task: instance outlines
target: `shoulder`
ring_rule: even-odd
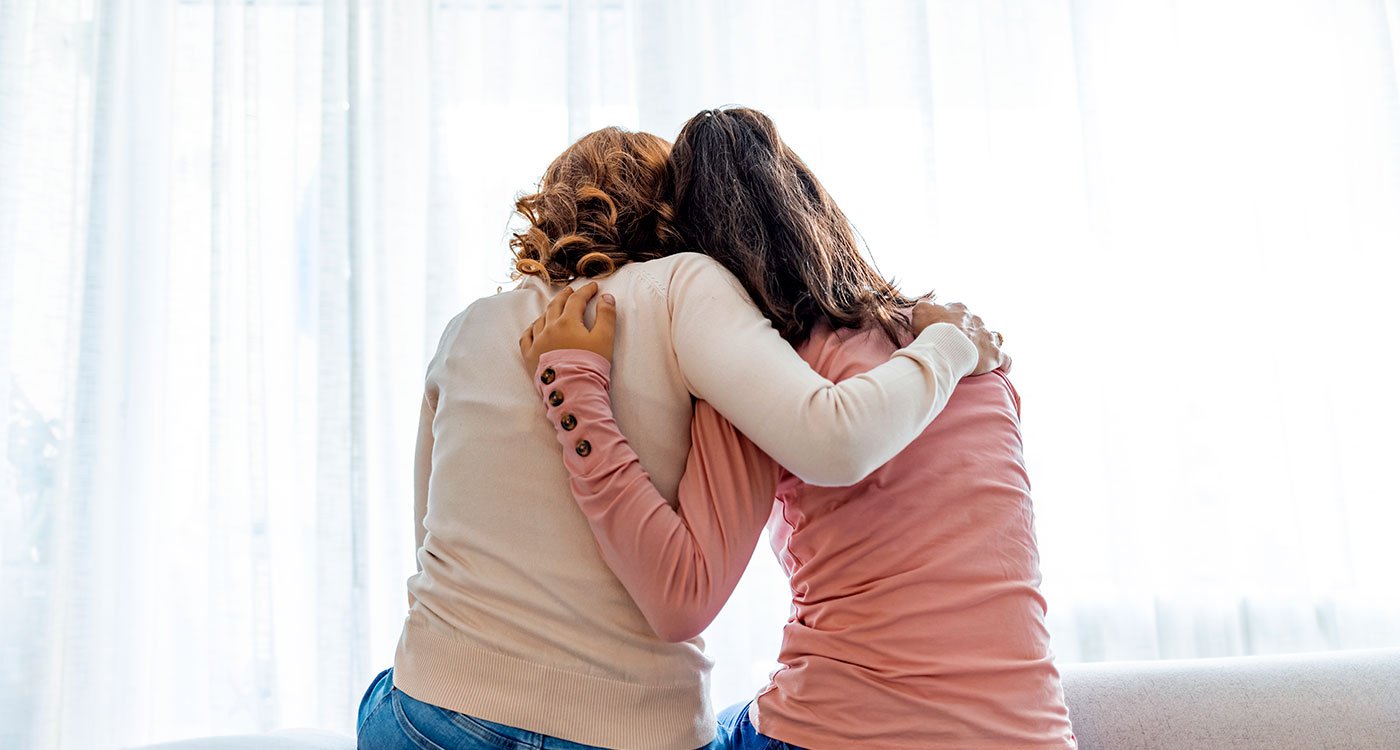
[[[508,304],[504,298],[518,290],[511,290],[490,295],[477,299],[452,317],[445,326],[440,342],[440,346],[456,336],[471,322],[495,316],[498,312],[503,312]]]
[[[818,321],[807,339],[797,347],[798,354],[817,372],[835,382],[863,373],[888,360],[893,349],[882,336],[876,337],[869,328],[833,330],[825,321]]]
[[[547,300],[550,295],[548,289],[535,288],[529,283],[523,282],[514,287],[478,298],[452,317],[444,326],[438,342],[437,356],[441,357],[454,347],[480,345],[483,339],[499,339],[503,331],[514,331],[516,336],[539,312],[544,306],[534,301],[538,298]]]
[[[455,344],[461,337],[470,320],[479,316],[482,308],[482,303],[489,298],[482,298],[472,303],[452,317],[445,325],[439,337],[437,347],[432,353],[427,369],[430,374],[448,358]]]
[[[748,296],[738,279],[716,260],[705,254],[694,252],[682,252],[661,258],[634,265],[638,272],[645,275],[653,282],[658,293],[669,302],[674,303],[677,298],[697,294],[708,297],[737,294],[747,300]]]
[[[468,318],[477,307],[479,301],[473,303],[453,316],[444,327],[442,333],[439,338],[438,351],[440,352],[460,331]]]

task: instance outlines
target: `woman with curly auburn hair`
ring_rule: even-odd
[[[553,421],[567,410],[570,424],[556,428],[576,499],[604,556],[655,632],[670,642],[692,638],[709,624],[737,584],[767,523],[774,550],[789,576],[794,612],[784,629],[778,670],[756,698],[721,713],[716,749],[853,748],[916,750],[976,748],[1070,750],[1076,745],[1050,649],[1019,425],[1019,399],[1006,374],[1009,362],[990,346],[956,366],[955,374],[988,374],[964,379],[937,417],[900,453],[863,479],[835,482],[812,477],[774,450],[738,415],[702,402],[696,406],[689,459],[678,490],[658,482],[614,391],[610,408],[607,328],[586,331],[569,305],[531,325],[521,346],[553,382],[541,394],[566,383],[570,405],[544,404]],[[920,311],[862,257],[849,223],[814,174],[781,139],[770,119],[752,109],[704,111],[687,123],[672,149],[669,181],[677,234],[731,271],[769,321],[819,374],[844,384],[868,375],[910,341]],[[580,439],[594,446],[586,456],[566,449]]]
[[[534,275],[556,284],[565,284],[578,278],[605,276],[628,262],[652,260],[666,254],[663,248],[674,238],[666,222],[672,213],[662,202],[663,179],[671,144],[649,133],[633,133],[609,126],[581,139],[549,166],[536,192],[519,197],[515,211],[529,223],[523,231],[513,234],[510,245],[515,253],[515,275]]]
[[[551,164],[535,193],[521,199],[518,206],[528,225],[512,240],[519,285],[475,302],[448,324],[426,374],[416,460],[415,509],[419,571],[408,583],[408,608],[393,666],[374,679],[361,704],[358,726],[361,748],[613,748],[677,750],[707,746],[717,730],[709,698],[709,661],[694,634],[659,634],[608,565],[570,491],[570,474],[558,460],[557,430],[579,460],[612,448],[591,437],[581,421],[592,386],[579,376],[522,362],[520,332],[548,310],[608,338],[594,356],[617,359],[611,400],[660,496],[674,502],[691,444],[693,398],[703,399],[798,476],[817,484],[850,484],[863,478],[923,431],[979,357],[979,349],[956,324],[963,317],[926,305],[909,343],[868,372],[836,385],[812,370],[755,306],[735,277],[707,255],[677,251],[662,198],[669,145],[654,136],[608,128],[582,137]],[[540,419],[536,382],[553,410],[550,422]]]

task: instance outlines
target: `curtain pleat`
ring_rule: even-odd
[[[364,593],[367,562],[363,554],[365,539],[363,427],[364,385],[361,370],[363,317],[360,273],[364,270],[364,237],[359,234],[362,219],[356,212],[360,172],[366,167],[356,160],[364,117],[360,75],[360,6],[354,1],[324,6],[322,69],[323,102],[321,144],[318,264],[317,274],[316,401],[317,405],[316,498],[318,514],[317,581],[318,611],[329,616],[317,642],[317,672],[324,689],[317,707],[317,720],[330,725],[350,712],[365,671],[363,630],[367,610]]]

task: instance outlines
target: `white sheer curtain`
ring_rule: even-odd
[[[672,134],[698,108],[740,102],[767,110],[852,216],[883,269],[911,288],[967,301],[1006,333],[1017,362],[1056,650],[1063,659],[1159,658],[1400,644],[1397,453],[1400,263],[1400,4],[1393,0],[1081,0],[669,3],[620,0],[327,0],[0,0],[0,403],[6,406],[0,486],[0,748],[90,748],[295,725],[348,729],[365,681],[390,661],[412,563],[410,459],[422,370],[445,320],[473,299],[507,283],[504,240],[512,199],[569,140],[606,123]],[[765,550],[711,633],[717,703],[741,700],[766,678],[786,612],[786,589]]]

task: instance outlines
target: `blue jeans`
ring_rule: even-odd
[[[749,718],[750,703],[735,704],[718,715],[718,734],[711,746],[711,750],[802,750],[802,748],[759,734]]]
[[[393,687],[392,668],[377,675],[362,700],[358,714],[358,747],[362,750],[601,750],[595,747],[555,738],[476,718],[418,701]]]

